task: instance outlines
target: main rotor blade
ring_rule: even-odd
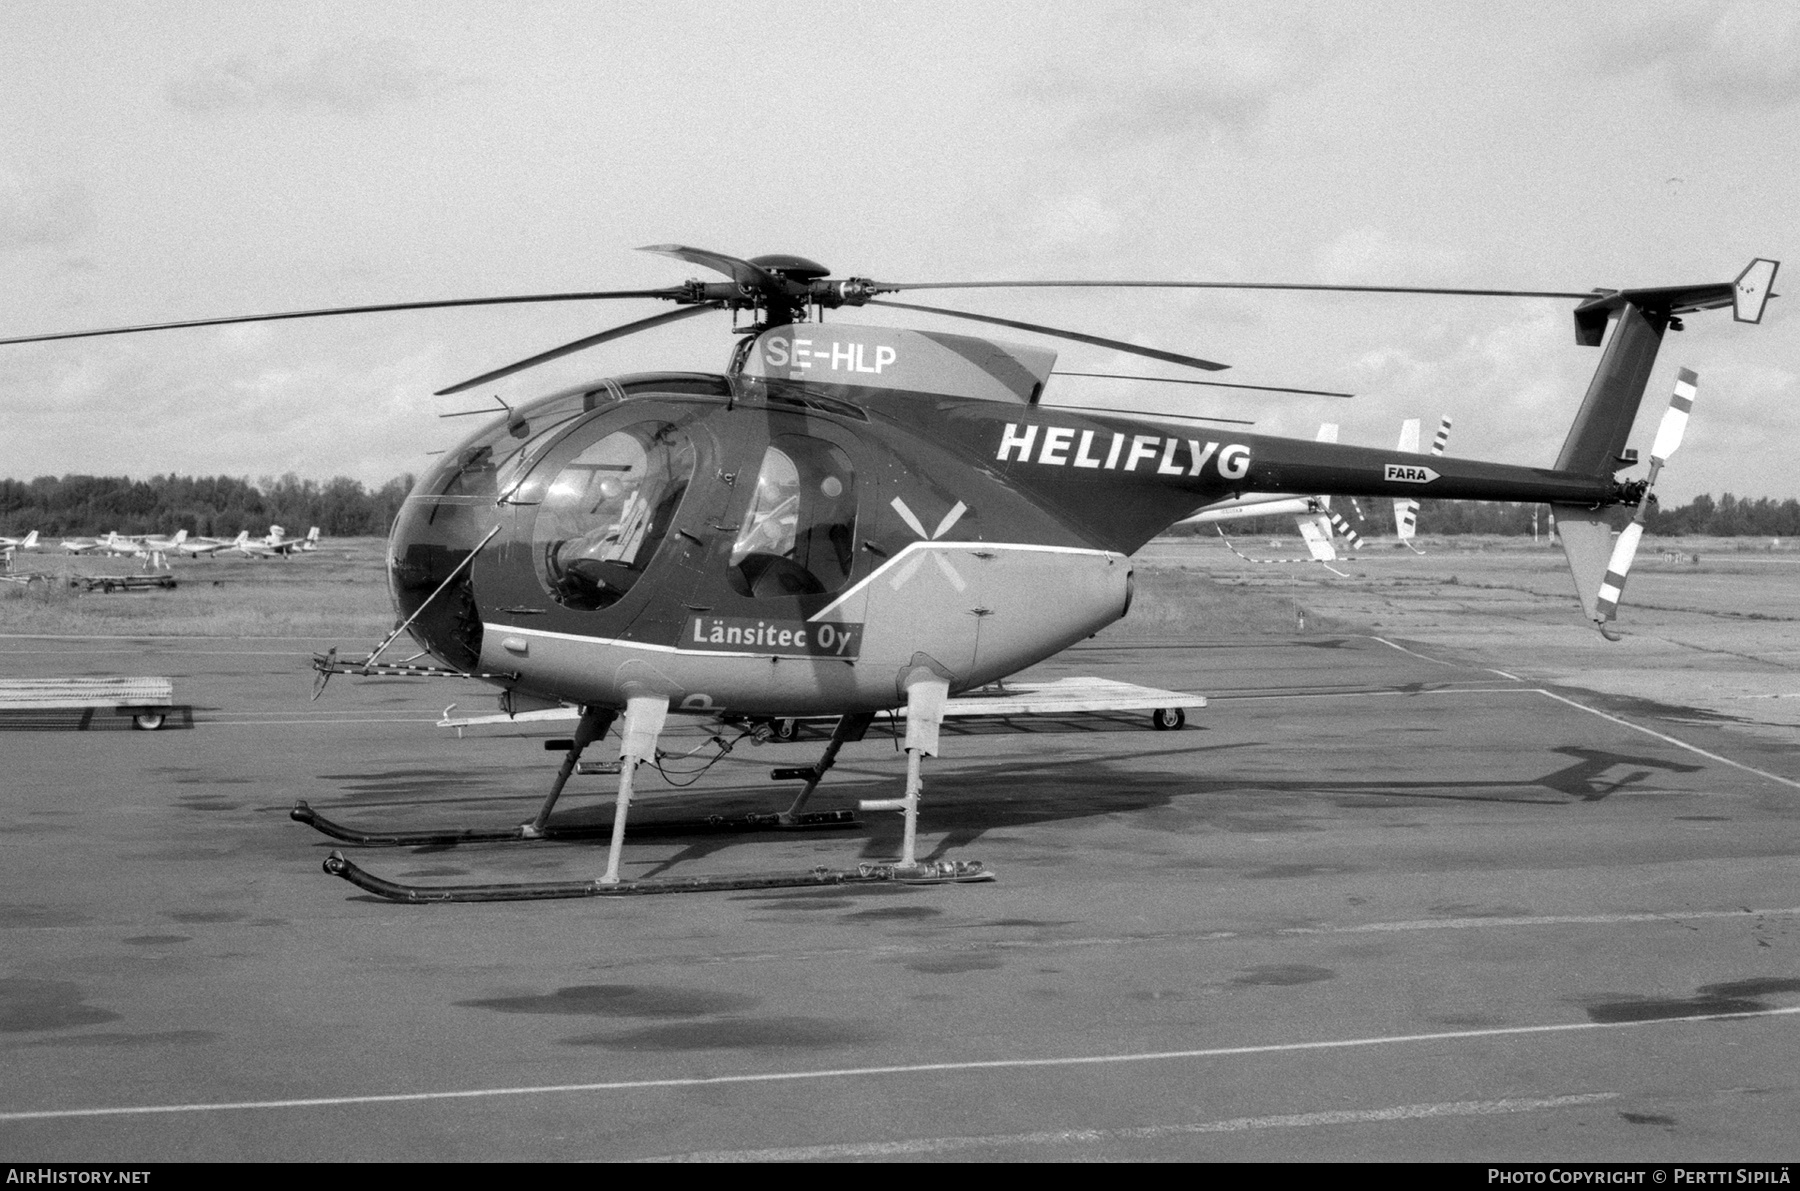
[[[1055,370],[1052,375],[1131,380],[1185,385],[1249,390],[1267,392],[1319,396],[1350,399],[1355,396],[1351,393],[1223,382],[1212,382],[1181,378]]]
[[[785,288],[781,279],[748,261],[703,249],[674,244],[642,246],[639,250],[668,256],[707,268],[730,277],[742,287],[757,289],[773,288],[780,291]]]
[[[1223,417],[1131,410],[1109,407],[1039,403],[1038,408],[1047,410],[1064,409],[1111,414],[1126,417],[1152,419],[1174,419],[1226,423],[1250,426],[1257,424],[1252,420]]]
[[[602,343],[721,308],[716,302],[682,308],[612,328],[565,344],[438,391],[434,395],[440,396],[458,393]]]
[[[1078,332],[1036,324],[941,308],[871,299],[867,304],[931,313],[1039,333],[1108,348],[1165,362],[1210,371],[1226,370],[1228,365]]]
[[[0,339],[0,345],[85,338],[184,328],[276,321],[411,310],[535,303],[633,298],[676,299],[684,294],[680,287],[646,290],[579,292],[393,303],[190,320]]]
[[[1101,288],[1278,290],[1312,292],[1342,292],[1540,298],[1587,299],[1613,292],[1602,288],[1581,292],[1358,285],[1341,285],[1298,283],[1248,283],[1226,282],[1051,280],[1047,281],[991,281],[903,283],[869,282],[872,292],[893,292],[922,289],[1029,288]]]

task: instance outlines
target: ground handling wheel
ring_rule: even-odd
[[[1157,730],[1178,730],[1185,725],[1185,711],[1180,708],[1160,708],[1154,710],[1151,716],[1153,728]]]
[[[778,718],[769,721],[771,739],[783,743],[795,741],[800,737],[801,728],[798,720],[793,718]]]
[[[166,721],[166,713],[158,711],[140,711],[133,716],[133,725],[136,730],[152,731],[160,729]]]

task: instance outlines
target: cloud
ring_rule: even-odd
[[[1272,102],[1282,93],[1304,86],[1317,76],[1315,47],[1304,29],[1266,33],[1210,27],[1197,16],[1178,18],[1151,34],[1134,26],[1112,45],[1082,45],[1079,58],[1049,65],[1024,91],[1027,100],[1072,112],[1070,139],[1101,144],[1117,141],[1247,142],[1265,122]]]
[[[1698,107],[1727,111],[1781,108],[1800,99],[1800,9],[1789,0],[1736,0],[1732,3],[1620,6],[1588,34],[1586,47],[1589,64],[1605,75],[1655,73],[1680,98]]]
[[[85,184],[73,180],[53,181],[29,176],[0,167],[0,252],[32,245],[63,246],[73,243],[94,228],[96,220],[92,199]]]
[[[295,58],[280,50],[259,56],[239,55],[203,63],[165,85],[165,95],[170,105],[201,115],[270,109],[323,109],[358,116],[380,108],[408,103],[459,84],[443,73],[423,63],[414,44],[394,38],[348,42],[322,48],[305,58]]]
[[[1335,284],[1427,284],[1429,279],[1456,275],[1465,263],[1466,254],[1462,251],[1421,244],[1395,241],[1383,229],[1366,225],[1351,229],[1317,250],[1315,256],[1319,274],[1325,281]]]
[[[438,421],[441,403],[429,395],[446,373],[437,342],[377,337],[353,343],[348,359],[314,355],[275,335],[262,340],[253,328],[229,327],[191,332],[188,347],[172,352],[140,337],[87,341],[82,346],[36,345],[0,356],[0,398],[11,412],[6,434],[0,436],[0,476],[23,477],[45,474],[279,474],[289,471],[320,478],[344,474],[373,485],[430,464],[426,451],[451,444],[471,429],[470,419]],[[131,433],[70,434],[69,426],[132,428]]]

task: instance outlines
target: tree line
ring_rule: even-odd
[[[28,481],[0,480],[0,534],[17,537],[34,529],[45,537],[76,535],[170,533],[183,529],[196,536],[233,537],[245,529],[258,536],[277,523],[295,537],[316,525],[329,537],[385,536],[414,480],[409,474],[372,489],[355,480],[341,476],[322,483],[290,473],[278,478],[264,477],[253,483],[245,477],[192,477],[165,475],[139,480],[122,477],[73,475],[39,477]]]
[[[322,483],[289,473],[279,478],[153,476],[146,480],[76,475],[0,481],[0,535],[19,536],[36,528],[43,536],[166,533],[184,529],[196,536],[233,537],[243,529],[259,535],[276,523],[297,536],[315,524],[330,537],[385,536],[415,478],[407,474],[372,489],[353,479],[338,477]],[[1678,508],[1655,507],[1647,520],[1647,532],[1664,535],[1800,537],[1800,500],[1749,499],[1727,493],[1717,499],[1705,494]],[[1480,534],[1519,536],[1550,529],[1545,507],[1538,504],[1424,500],[1418,515],[1418,533],[1441,535]],[[1392,504],[1388,499],[1339,499],[1333,504],[1360,533],[1386,535],[1394,531]],[[1292,518],[1279,516],[1225,524],[1228,533],[1264,534],[1292,532]],[[1615,508],[1609,515],[1618,528],[1631,519],[1632,508]],[[1211,534],[1210,525],[1186,529]]]

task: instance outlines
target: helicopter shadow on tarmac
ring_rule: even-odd
[[[1172,829],[1294,830],[1315,814],[1322,800],[1346,810],[1438,803],[1498,803],[1555,807],[1599,801],[1623,789],[1640,788],[1658,769],[1675,774],[1697,773],[1704,767],[1580,746],[1563,746],[1548,751],[1571,758],[1571,762],[1542,776],[1517,780],[1475,779],[1369,780],[1275,779],[1249,774],[1194,776],[1132,768],[1157,758],[1253,747],[1244,743],[1196,749],[1169,749],[1122,758],[1099,758],[1076,762],[1049,760],[976,776],[966,769],[944,773],[937,785],[929,829],[944,832],[931,857],[972,844],[991,830],[1092,816],[1154,811],[1172,807],[1178,797],[1186,802],[1181,815],[1165,824]],[[872,829],[867,855],[881,855],[891,833]]]
[[[1546,750],[1568,762],[1528,779],[1444,778],[1357,780],[1269,777],[1248,764],[1231,774],[1208,764],[1204,776],[1181,764],[1264,746],[1262,741],[1243,741],[1157,749],[1100,757],[947,761],[927,800],[923,827],[934,839],[930,860],[971,847],[993,833],[1101,817],[1134,816],[1135,825],[1159,832],[1321,830],[1315,821],[1327,807],[1342,811],[1465,803],[1560,807],[1601,801],[1621,791],[1649,792],[1655,773],[1691,774],[1705,767],[1655,757],[1575,745]],[[770,786],[736,785],[714,788],[680,799],[681,823],[659,823],[655,813],[633,822],[629,841],[642,844],[680,840],[682,847],[652,864],[642,878],[663,876],[776,833],[696,830],[694,815],[729,815],[767,808]],[[353,794],[404,795],[380,805],[436,806],[533,799],[532,793],[502,794],[486,774],[414,769],[356,776]],[[833,794],[847,801],[883,791],[893,781],[889,767],[872,758],[841,766]],[[889,858],[898,848],[901,822],[877,813],[863,819],[860,859]],[[611,799],[603,796],[597,804],[567,811],[558,817],[561,828],[594,828],[597,843],[612,819]],[[405,850],[416,858],[468,849],[471,845],[430,845]],[[444,779],[456,779],[470,796],[444,800]],[[851,840],[833,831],[816,837],[820,843]],[[532,867],[551,860],[539,853]]]

